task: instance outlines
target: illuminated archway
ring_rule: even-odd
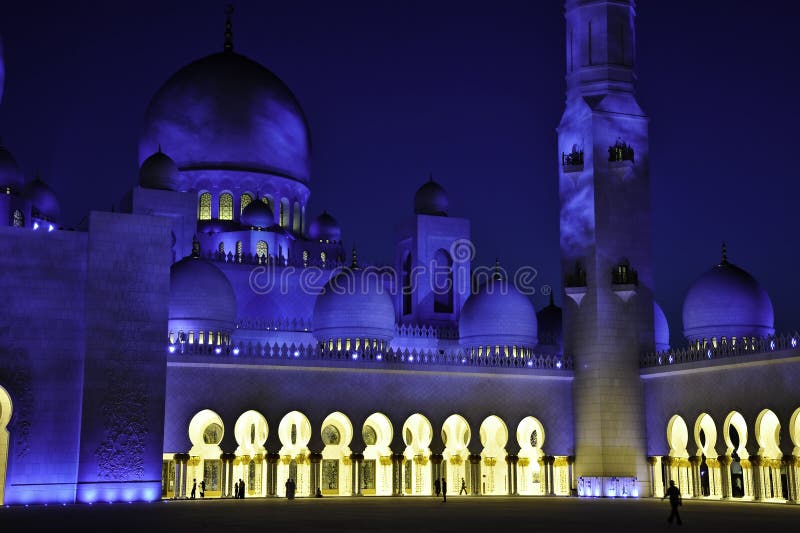
[[[0,505],[4,504],[4,493],[9,443],[9,433],[7,429],[8,424],[11,418],[13,407],[11,398],[6,389],[0,386]]]
[[[800,456],[800,407],[793,412],[790,418],[789,426],[790,438],[792,442],[794,447],[791,455]]]
[[[321,431],[322,441],[324,445],[322,455],[320,487],[323,494],[340,495],[348,495],[352,493],[351,486],[350,456],[351,450],[349,446],[353,437],[353,425],[347,416],[340,412],[334,412],[327,416],[322,424]]]
[[[235,454],[239,460],[239,469],[234,474],[234,478],[245,480],[248,495],[265,496],[266,492],[265,473],[266,465],[265,458],[266,450],[264,446],[268,435],[268,425],[264,416],[257,411],[249,410],[242,414],[235,423],[234,430],[234,435],[238,445]]]
[[[667,425],[667,441],[670,448],[669,455],[670,460],[667,466],[668,471],[664,478],[664,484],[668,486],[669,480],[674,480],[683,495],[692,495],[690,484],[690,464],[688,460],[689,455],[687,449],[688,441],[689,437],[688,432],[688,428],[684,420],[681,416],[676,414],[672,416]]]
[[[700,495],[707,497],[721,497],[721,484],[719,464],[717,459],[718,455],[716,451],[717,431],[715,422],[708,413],[703,413],[697,417],[694,427],[694,437],[697,448],[697,456],[699,460],[695,473],[699,478]]]
[[[751,496],[752,492],[751,469],[743,467],[742,462],[747,461],[744,465],[749,465],[748,454],[746,447],[748,436],[747,424],[743,416],[738,411],[733,411],[727,415],[723,425],[723,439],[726,447],[725,454],[730,460],[728,470],[730,478],[730,496],[736,498]]]
[[[312,428],[308,418],[298,411],[292,411],[283,417],[278,428],[278,435],[282,446],[279,452],[281,458],[277,466],[277,492],[279,496],[285,496],[285,482],[291,478],[296,483],[296,496],[308,496],[310,491],[310,468],[308,443],[311,437]]]
[[[403,484],[405,494],[416,495],[431,495],[432,472],[429,458],[431,453],[429,446],[432,440],[432,427],[428,419],[419,413],[415,413],[408,418],[403,426],[403,438],[406,445],[404,453],[406,460]]]
[[[186,478],[186,494],[190,493],[194,480],[199,485],[203,479],[206,484],[205,497],[217,497],[221,495],[222,489],[222,466],[220,458],[221,452],[220,444],[224,435],[224,424],[220,416],[212,410],[206,409],[197,413],[190,422],[188,432],[192,446],[189,452],[190,456]]]
[[[517,429],[517,441],[520,447],[519,458],[517,466],[518,493],[522,495],[539,495],[544,494],[544,482],[542,474],[540,461],[544,454],[542,448],[545,438],[545,431],[540,421],[532,416],[528,416],[521,421]]]
[[[481,453],[482,462],[481,477],[481,494],[492,495],[503,495],[508,494],[508,482],[505,447],[508,441],[508,432],[506,424],[497,415],[490,415],[481,423],[479,434],[483,449]]]
[[[783,454],[780,448],[780,434],[781,426],[777,415],[769,409],[763,409],[756,419],[755,426],[755,435],[759,448],[757,454],[759,458],[759,464],[754,466],[754,480],[755,496],[760,499],[768,500],[773,499],[784,499],[781,483],[781,462]]]
[[[388,496],[392,494],[392,474],[391,457],[392,453],[390,446],[393,436],[393,427],[388,417],[381,413],[374,413],[365,420],[362,429],[362,436],[366,447],[364,453],[364,462],[375,461],[374,492],[370,492],[363,488],[362,493]]]
[[[442,440],[445,446],[443,454],[443,460],[446,465],[445,469],[446,473],[447,484],[451,492],[460,491],[462,479],[468,484],[467,492],[470,493],[469,478],[467,474],[466,465],[468,461],[469,451],[467,447],[471,438],[471,431],[468,423],[465,418],[457,414],[453,414],[446,419],[442,427]]]

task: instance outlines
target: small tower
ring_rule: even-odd
[[[398,277],[398,287],[396,305],[398,322],[455,326],[462,307],[470,292],[470,268],[473,251],[471,246],[469,220],[448,216],[448,199],[445,189],[431,177],[416,192],[414,200],[414,216],[398,228],[395,251],[395,264]]]
[[[573,384],[576,476],[592,479],[592,496],[600,485],[603,496],[644,495],[649,493],[642,386],[638,368],[639,355],[654,351],[651,250],[651,218],[648,158],[648,119],[636,101],[634,87],[634,13],[634,0],[566,0],[567,95],[566,107],[558,128],[561,256],[565,290],[564,309],[564,352],[574,358],[575,379]]]

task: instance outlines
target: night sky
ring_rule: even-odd
[[[235,2],[234,49],[267,66],[289,85],[305,110],[311,128],[313,147],[311,214],[327,209],[340,221],[348,249],[356,241],[360,256],[372,262],[392,261],[394,225],[413,212],[413,192],[431,173],[450,193],[450,215],[470,218],[479,263],[490,264],[497,256],[508,270],[528,264],[538,268],[540,284],[559,285],[558,209],[556,127],[563,109],[565,58],[562,1],[281,1]],[[796,27],[788,2],[643,1],[637,6],[638,99],[649,116],[656,294],[670,321],[673,345],[680,343],[682,300],[691,281],[720,260],[720,241],[727,241],[729,259],[759,278],[773,299],[778,332],[800,330],[798,251],[797,213],[800,190],[794,131],[800,111],[796,90],[798,81]],[[37,170],[60,196],[65,224],[77,225],[90,209],[109,210],[137,181],[137,149],[144,111],[151,96],[171,74],[194,59],[222,50],[225,1],[181,1],[45,2],[29,0],[0,4],[0,26],[5,50],[6,82],[0,113],[0,135],[29,177]],[[539,309],[547,300],[537,293],[533,301]]]

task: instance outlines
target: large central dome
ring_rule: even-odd
[[[139,164],[159,150],[159,144],[182,171],[199,170],[229,170],[275,174],[308,183],[310,172],[310,134],[303,111],[288,87],[270,71],[252,60],[231,50],[207,56],[182,68],[163,85],[150,102],[146,113],[144,131],[139,146]]]

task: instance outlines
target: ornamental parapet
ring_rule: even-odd
[[[674,365],[690,363],[700,363],[714,360],[767,354],[779,352],[792,356],[800,356],[800,334],[796,331],[791,334],[783,334],[760,338],[755,337],[747,338],[713,340],[705,342],[698,342],[690,346],[661,352],[644,354],[640,359],[640,368],[667,367]]]
[[[372,365],[397,369],[425,370],[432,366],[446,366],[467,368],[508,369],[524,372],[547,370],[570,373],[574,366],[570,355],[527,352],[515,354],[482,355],[469,353],[460,348],[448,349],[380,349],[377,345],[361,346],[357,349],[340,349],[336,343],[330,348],[330,343],[308,344],[264,343],[241,341],[225,345],[217,345],[190,343],[168,343],[168,351],[176,362],[187,356],[209,356],[222,363],[241,360],[286,363],[309,361],[325,361],[338,363],[344,366]]]

